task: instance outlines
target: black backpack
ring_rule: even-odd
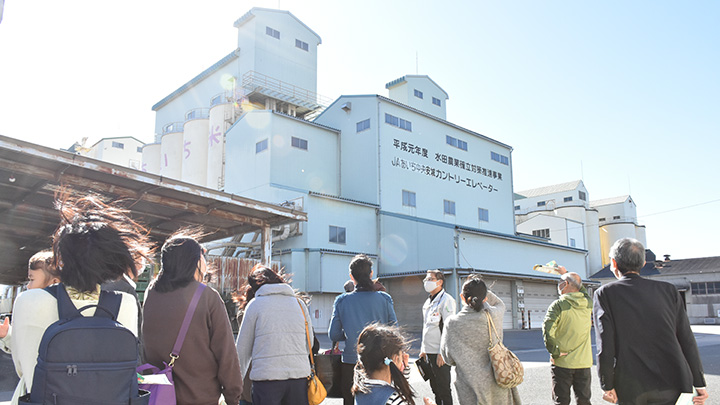
[[[59,319],[45,330],[39,347],[37,363],[35,368],[31,393],[21,400],[34,404],[48,404],[140,405],[148,404],[149,393],[139,391],[136,370],[138,362],[138,339],[131,331],[116,321],[123,296],[119,293],[102,291],[97,305],[89,305],[79,309],[75,307],[62,283],[45,289],[57,298]],[[91,307],[97,307],[94,316],[83,317],[80,312]]]

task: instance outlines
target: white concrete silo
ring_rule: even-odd
[[[142,149],[142,159],[141,170],[148,173],[159,175],[160,173],[161,147],[161,143],[154,143],[150,144],[146,144]]]
[[[163,128],[163,134],[161,140],[160,171],[160,175],[166,177],[174,179],[181,180],[182,172],[183,138],[183,122],[170,123]]]
[[[208,155],[208,140],[209,128],[208,109],[204,108],[198,108],[189,111],[186,115],[186,121],[184,125],[182,164],[181,177],[182,181],[201,186],[206,186],[207,177]]]
[[[207,187],[214,189],[222,189],[224,185],[224,164],[225,142],[225,134],[233,122],[233,105],[223,93],[213,96],[211,103],[211,107],[209,113],[209,133],[207,159],[208,163],[207,170]]]

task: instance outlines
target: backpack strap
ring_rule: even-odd
[[[189,305],[172,351],[170,355],[171,360],[169,364],[170,368],[174,366],[174,362],[178,359],[184,340],[189,329],[190,323],[202,293],[206,287],[206,285],[200,282],[193,296]]]
[[[67,292],[63,283],[62,283],[45,288],[45,290],[56,298],[57,302],[59,319],[72,319],[81,316],[82,311],[91,307],[96,307],[101,310],[96,310],[95,315],[112,319],[117,320],[122,300],[122,296],[118,293],[113,292],[101,291],[98,304],[85,306],[79,309],[75,307]]]

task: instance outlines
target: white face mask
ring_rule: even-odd
[[[433,281],[429,280],[424,282],[424,288],[427,293],[431,293],[433,291],[437,288],[437,281]]]

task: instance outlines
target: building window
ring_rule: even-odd
[[[216,105],[221,104],[223,95],[217,95],[211,99],[211,107]]]
[[[564,202],[569,202],[573,201],[573,197],[571,196],[567,197],[564,197]]]
[[[418,98],[423,99],[423,93],[420,91],[416,89],[414,89],[414,96]]]
[[[515,205],[514,208],[516,211],[520,210],[521,208],[521,206],[519,205]]]
[[[295,44],[296,47],[305,51],[309,51],[309,47],[308,43],[305,42],[298,39],[296,39]],[[279,33],[278,34],[279,36]]]
[[[292,137],[291,141],[291,145],[294,147],[305,150],[308,150],[308,142],[307,140],[295,137]]]
[[[370,128],[370,119],[365,119],[367,120],[361,121],[356,123],[356,132],[361,132]]]
[[[411,122],[386,113],[385,116],[385,123],[395,126],[408,131],[412,132],[412,124]]]
[[[446,135],[446,143],[457,148],[467,151],[467,144],[466,142],[448,135]]]
[[[402,193],[402,202],[403,206],[416,207],[416,193],[414,192],[403,190]]]
[[[329,242],[333,243],[344,244],[346,243],[346,228],[342,227],[334,226],[329,226]]]
[[[441,106],[441,100],[437,98],[433,97],[432,98],[432,104],[439,106]]]
[[[137,151],[138,153],[142,153],[142,147],[137,147]]]
[[[613,220],[619,220],[620,218],[620,216],[613,216]]]
[[[546,201],[539,201],[538,203],[537,201],[537,206],[540,207],[544,206],[546,205]]]
[[[444,213],[450,215],[455,215],[456,210],[455,209],[455,202],[453,201],[448,200],[444,200]]]
[[[580,201],[581,200],[586,201],[586,193],[582,191],[579,191],[578,193]]]
[[[509,165],[509,159],[507,156],[501,155],[495,152],[491,152],[491,160],[493,160],[505,165]]]
[[[124,144],[120,142],[113,141],[112,144],[112,146],[113,148],[124,149]]]
[[[576,240],[574,238],[570,238],[570,247],[576,247]]]
[[[266,34],[277,39],[280,39],[280,32],[268,26],[266,26]]]
[[[546,229],[533,230],[532,233],[533,236],[535,236],[549,239],[550,237],[550,230],[546,228]]]
[[[720,282],[701,282],[699,283],[691,283],[691,291],[693,295],[719,294],[720,294]]]
[[[603,222],[606,221],[606,218],[602,217],[604,218],[599,218],[599,222]]]
[[[265,139],[256,143],[256,153],[262,152],[268,148],[268,139]]]
[[[489,210],[483,208],[479,208],[478,210],[479,216],[479,221],[489,222]]]

